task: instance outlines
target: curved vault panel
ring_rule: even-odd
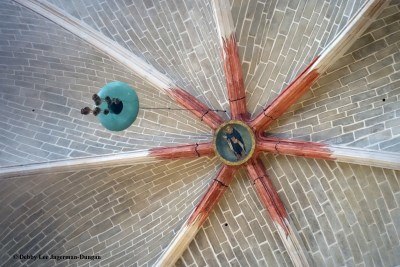
[[[400,21],[398,5],[391,5],[384,10],[380,16],[369,28],[353,45],[343,57],[337,60],[302,99],[273,125],[270,131],[284,137],[320,142],[325,142],[378,150],[398,152],[400,148],[400,92],[398,88],[400,84],[399,65],[400,60],[398,44],[398,38],[400,30],[398,26]]]
[[[400,172],[391,170],[320,160],[268,155],[262,158],[269,174],[294,223],[305,246],[316,266],[350,266],[366,263],[378,266],[395,266],[400,260],[398,252],[400,248],[398,240],[400,229],[398,221],[400,217],[400,188],[399,184]],[[178,262],[177,266],[187,266],[194,263],[202,267],[206,263],[218,263],[224,266],[232,265],[255,266],[293,266],[271,221],[265,216],[266,211],[259,201],[250,183],[243,172],[236,179],[187,250]]]
[[[142,107],[166,107],[179,108],[170,99],[111,59],[60,27],[33,12],[10,1],[1,1],[0,9],[4,16],[1,20],[12,21],[8,23],[0,23],[2,42],[0,49],[2,57],[0,63],[2,77],[0,91],[0,116],[1,120],[0,139],[0,166],[4,166],[94,155],[110,154],[138,149],[188,143],[195,139],[199,142],[210,139],[210,130],[187,111],[149,110],[141,110],[137,120],[128,130],[116,133],[107,131],[91,116],[83,117],[80,113],[80,108],[92,104],[91,95],[96,92],[108,82],[118,80],[126,82],[136,88]]]
[[[139,0],[129,1],[103,1],[97,0],[88,2],[79,0],[47,0],[121,45],[153,66],[159,71],[167,75],[178,85],[215,109],[221,109],[223,104],[226,109],[225,84],[222,72],[222,68],[218,42],[213,14],[211,8],[211,2],[205,1],[143,1]]]
[[[218,164],[215,158],[192,161],[175,161],[99,170],[36,176],[0,180],[0,199],[3,204],[0,210],[1,247],[2,253],[0,262],[7,262],[14,251],[27,252],[40,250],[78,254],[86,251],[103,253],[103,265],[134,264],[151,266],[177,230],[201,195],[210,177],[214,177]],[[399,262],[400,202],[399,171],[300,158],[267,155],[263,158],[272,179],[308,251],[317,265],[352,265],[369,263],[384,266],[392,266]],[[171,119],[171,115],[162,118],[160,113],[144,112],[144,119],[129,135],[98,137],[102,130],[91,121],[86,122],[72,115],[103,81],[113,80],[116,76],[127,82],[137,78],[119,65],[70,34],[39,16],[10,2],[2,2],[0,8],[4,14],[1,18],[22,29],[4,29],[0,32],[7,40],[0,45],[20,63],[3,69],[5,76],[15,78],[16,84],[6,84],[1,101],[8,107],[7,121],[15,124],[0,132],[7,142],[0,146],[5,159],[9,159],[10,144],[19,137],[17,153],[21,147],[33,147],[22,142],[36,139],[23,135],[21,129],[41,129],[50,125],[48,137],[64,133],[75,143],[77,138],[67,130],[58,131],[62,125],[76,125],[75,132],[85,132],[77,137],[95,135],[80,143],[89,146],[108,138],[119,144],[126,144],[126,140],[143,133],[152,135],[163,132],[158,123]],[[288,266],[290,262],[278,236],[243,173],[239,173],[223,199],[177,264],[188,265],[192,263],[200,265],[207,261],[242,265],[255,264]],[[297,24],[312,35],[322,35],[321,43],[308,39],[302,52],[292,56],[299,58],[290,68],[294,73],[311,60],[307,55],[318,52],[338,31],[359,7],[360,2],[346,1],[317,5],[315,1],[300,3],[281,1],[275,5],[268,1],[262,10],[268,26],[276,23],[283,27],[288,21],[281,16],[296,11],[300,23],[321,19],[320,29]],[[137,15],[143,21],[132,27],[143,27],[146,35],[140,42],[151,42],[150,51],[143,51],[144,58],[199,95],[203,94],[204,87],[193,86],[192,81],[200,77],[180,78],[170,63],[163,64],[164,55],[157,57],[156,43],[163,43],[150,29],[160,7],[173,12],[161,14],[168,18],[175,16],[182,30],[192,26],[181,18],[198,14],[198,8],[210,24],[200,29],[206,33],[215,32],[209,4],[186,1],[179,8],[176,1],[165,1],[160,5],[154,1],[147,1],[144,5],[147,16]],[[398,94],[393,88],[398,67],[395,63],[386,65],[390,56],[397,64],[398,57],[386,31],[392,23],[397,24],[398,5],[391,5],[370,29],[372,37],[378,41],[382,39],[389,47],[372,54],[378,65],[366,65],[366,69],[372,77],[362,79],[368,85],[368,78],[375,83],[374,92],[384,91],[388,102],[381,105],[397,118],[379,117],[392,133],[396,133],[398,110],[390,110],[398,101]],[[357,85],[359,79],[351,64],[365,62],[363,54],[375,49],[370,47],[363,50],[365,37],[360,39],[350,54],[346,55],[331,68],[306,98],[295,108],[293,129],[280,128],[279,132],[307,140],[307,134],[302,133],[302,123],[312,128],[309,139],[314,141],[321,130],[306,119],[310,99],[328,110],[323,87],[328,85],[335,92],[350,84],[341,70],[346,67]],[[25,107],[26,99],[22,92],[27,92],[25,85],[40,83],[40,79],[48,80],[47,88],[54,90],[58,85],[67,95],[67,102],[72,99],[68,117],[43,107],[38,115],[31,116],[31,106]],[[184,132],[175,133],[175,129],[149,142],[148,146],[203,138],[209,131],[187,115]],[[244,3],[238,10],[236,1],[232,1],[235,22],[242,25],[238,44],[251,47],[252,41],[267,35],[267,30],[257,31],[261,37],[241,35],[247,27],[260,29],[261,23]],[[86,22],[98,16],[103,22],[114,13],[113,7],[93,1],[83,9],[75,7],[84,1],[74,1],[71,7],[66,1],[54,0],[56,4],[75,16],[90,9]],[[253,99],[271,100],[268,89],[257,98],[252,82],[263,75],[262,61],[256,66],[245,66],[249,53],[242,49],[249,93],[253,91],[249,100],[251,108],[259,108]],[[221,84],[219,54],[210,49],[205,57],[212,62],[217,62],[213,67],[213,93],[205,95],[210,103],[221,103]],[[149,105],[168,104],[169,100],[144,83],[138,82],[136,86]],[[354,105],[367,104],[355,96],[367,91],[353,86],[347,88]],[[53,103],[53,91],[47,92],[46,99],[41,99],[42,92],[35,87],[30,93],[37,93],[36,103]],[[68,77],[69,69],[59,69],[49,73],[42,65],[50,66],[71,65],[75,69],[74,76]],[[341,86],[336,88],[332,83],[321,84],[331,74],[338,75]],[[171,33],[177,36],[178,47],[185,52],[184,42],[179,45],[180,30],[170,23]],[[359,146],[386,149],[382,140],[372,144],[368,138],[368,145],[361,142]],[[252,58],[268,50],[266,44],[249,52]],[[290,29],[278,28],[278,37],[270,37],[270,45],[276,44],[281,33],[290,33]],[[285,61],[280,61],[273,69],[283,82],[283,75],[279,75]],[[331,139],[340,144],[335,134],[328,131],[321,140]],[[32,154],[19,154],[25,160],[42,160]],[[334,121],[341,116],[322,117],[318,112],[317,120],[328,118]],[[82,64],[97,75],[81,72]],[[39,33],[44,27],[52,32],[44,37]],[[366,97],[373,99],[372,105],[378,105],[378,95]],[[79,91],[80,85],[88,86],[91,91]],[[210,34],[208,49],[218,45],[211,45],[214,35]],[[57,86],[43,75],[54,76]],[[107,35],[110,30],[104,27],[97,29]],[[108,37],[120,42],[118,33]],[[247,18],[241,22],[236,18],[241,14]],[[291,119],[285,116],[281,122],[286,124]],[[186,30],[190,40],[194,31]],[[55,55],[60,61],[48,61]],[[123,1],[131,8],[133,1]],[[41,69],[44,73],[37,74],[34,69]],[[108,25],[123,23],[113,20]],[[254,19],[256,27],[248,24]],[[388,76],[379,76],[389,70]],[[357,130],[348,130],[355,136]],[[359,113],[362,123],[367,123]],[[387,150],[396,146],[395,142]],[[13,95],[16,90],[20,96]]]
[[[252,0],[248,1],[230,0],[233,19],[236,26],[236,34],[238,38],[239,51],[241,56],[243,72],[247,91],[249,110],[253,115],[259,113],[265,105],[271,103],[280,92],[324,49],[345,26],[357,11],[361,8],[365,1],[361,0],[353,1],[331,1],[327,0],[297,1],[284,0],[276,1],[260,1]]]
[[[16,263],[34,265],[38,262],[14,261],[11,255],[29,253],[33,254],[76,255],[101,255],[100,264],[109,264],[115,266],[123,263],[130,267],[135,263],[142,265],[151,265],[156,259],[162,248],[167,245],[180,223],[189,213],[218,168],[218,161],[214,158],[204,158],[195,160],[184,160],[164,162],[164,164],[144,164],[103,169],[21,177],[10,179],[0,179],[0,197],[2,204],[0,222],[0,262],[6,266],[11,266]],[[65,260],[56,262],[58,264],[74,264]],[[46,261],[47,265],[56,266],[55,261]],[[86,264],[85,260],[81,260],[78,265]]]

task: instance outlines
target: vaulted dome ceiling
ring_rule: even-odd
[[[231,16],[245,90],[244,105],[249,114],[241,114],[231,98],[220,35],[226,25],[214,16],[215,8],[211,1],[158,1],[7,0],[0,2],[0,201],[0,261],[7,266],[26,264],[35,266],[72,265],[89,265],[90,259],[43,260],[13,259],[13,255],[98,255],[93,264],[112,266],[152,266],[164,253],[206,191],[224,167],[219,158],[204,148],[204,157],[186,158],[160,160],[157,156],[170,157],[160,147],[181,147],[188,144],[189,151],[203,157],[203,145],[213,140],[215,117],[223,121],[236,116],[257,128],[248,121],[274,108],[274,102],[296,78],[335,42],[340,34],[368,3],[377,1],[230,1],[230,6],[222,11]],[[260,147],[259,158],[282,203],[304,253],[315,266],[394,266],[400,264],[400,88],[400,46],[400,4],[392,0],[371,23],[340,56],[331,60],[327,69],[320,74],[311,88],[278,118],[273,118],[261,135],[269,140],[277,140],[273,151]],[[234,178],[176,264],[180,266],[289,266],[293,264],[292,255],[252,185],[257,182],[248,178],[251,166],[236,170]],[[126,82],[137,90],[142,108],[135,123],[124,132],[110,132],[101,127],[95,118],[82,116],[79,109],[91,102],[91,96],[107,83],[116,80]],[[342,151],[341,157],[313,157],[307,146],[298,148],[296,153],[288,153],[284,146],[297,146],[286,140],[295,140],[307,144],[321,143],[327,149]],[[162,84],[184,89],[192,98],[190,103],[182,103],[189,111],[181,109],[179,97],[172,94]],[[192,115],[190,110],[197,100],[210,109],[227,111]],[[150,109],[168,106],[171,110]]]

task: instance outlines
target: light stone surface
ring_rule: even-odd
[[[210,1],[185,1],[181,0],[171,1],[145,1],[139,0],[117,1],[110,1],[96,0],[92,1],[72,0],[48,0],[48,1],[97,30],[143,59],[160,71],[166,74],[181,87],[208,104],[218,109],[222,106],[228,109],[225,87],[225,81],[223,77],[220,51],[218,38]]]
[[[55,266],[56,262],[52,260],[32,261],[19,261],[12,258],[14,254],[80,255],[99,255],[103,259],[94,261],[96,266],[114,266],[151,265],[170,240],[173,234],[190,212],[207,185],[215,175],[220,165],[216,158],[203,158],[194,160],[181,160],[165,162],[161,165],[147,164],[92,170],[20,177],[9,179],[0,179],[0,199],[2,204],[0,210],[0,266],[20,266],[24,264],[31,266]],[[58,266],[89,266],[90,260],[70,261],[57,261]]]
[[[400,172],[385,169],[365,167],[328,161],[280,156],[265,156],[263,160],[268,172],[296,227],[315,266],[396,266],[400,261],[399,251],[400,247],[399,240],[400,226],[398,219],[400,215],[399,186]],[[250,181],[241,173],[235,181],[187,250],[177,264],[179,266],[203,266],[207,264],[211,266],[228,266],[232,265],[251,266],[292,266],[287,254],[271,221],[265,217],[267,212],[260,202]]]
[[[220,168],[220,162],[215,158],[202,158],[194,160],[178,160],[105,169],[21,177],[0,180],[0,266],[151,266],[173,237]],[[112,133],[104,131],[93,118],[84,118],[78,113],[81,107],[90,103],[91,95],[110,80],[127,81],[136,88],[144,106],[152,107],[165,106],[177,107],[166,97],[105,55],[55,24],[9,0],[0,3],[0,166],[31,163],[90,155],[98,155],[138,149],[211,140],[211,130],[187,112],[141,111],[134,126],[121,133]],[[262,159],[315,266],[397,266],[400,262],[400,171],[328,161],[281,156],[263,155]],[[268,130],[269,134],[296,139],[326,142],[379,150],[400,152],[399,30],[400,10],[398,0],[392,3],[343,57],[328,70],[305,96]],[[120,1],[48,0],[59,7],[125,47],[145,60],[213,108],[228,108],[215,23],[209,1],[192,0],[186,1],[170,0]],[[249,109],[254,116],[282,90],[334,37],[365,1],[342,1],[231,0],[231,5],[244,72]],[[241,169],[218,205],[176,265],[181,266],[291,266],[291,262],[274,228],[245,173]],[[37,253],[101,255],[102,261],[16,261],[11,258],[16,253]]]
[[[249,107],[249,111],[254,115],[258,114],[266,105],[271,103],[275,98],[335,37],[366,1],[365,0],[343,1],[314,0],[308,1],[277,0],[265,1],[249,0],[251,1],[230,0],[232,13],[238,39]]]
[[[195,160],[177,160],[162,164],[145,164],[87,171],[21,177],[12,179],[0,179],[0,199],[2,203],[0,211],[0,261],[7,266],[20,266],[23,262],[29,266],[54,266],[55,262],[16,261],[10,258],[16,253],[47,253],[57,255],[99,255],[103,258],[94,262],[94,266],[151,266],[172,238],[199,199],[209,183],[215,176],[220,164],[216,158],[204,158]],[[400,216],[400,172],[386,169],[364,167],[328,161],[279,156],[266,156],[263,160],[269,174],[311,257],[317,266],[395,266],[400,260],[399,250]],[[176,266],[224,266],[238,264],[252,266],[292,266],[288,256],[271,221],[244,172],[240,171],[187,250]],[[89,266],[89,260],[73,261],[57,262],[61,266]]]
[[[399,87],[400,83],[399,66],[400,54],[399,39],[395,37],[400,34],[400,7],[397,3],[385,9],[380,16],[339,60],[332,65],[317,81],[310,91],[268,130],[278,136],[318,142],[323,141],[328,143],[345,145],[363,148],[396,152],[400,152],[400,92]]]
[[[140,109],[138,118],[132,126],[123,132],[111,132],[104,129],[93,116],[81,116],[80,109],[85,106],[93,106],[91,96],[107,83],[116,80],[127,82],[137,90],[141,108],[163,107],[180,108],[167,97],[108,57],[60,27],[31,11],[8,0],[0,2],[0,32],[1,36],[0,51],[0,111],[0,166],[4,166],[85,156],[117,153],[123,151],[186,143],[193,143],[193,139],[199,142],[211,139],[210,129],[187,111],[152,110]]]

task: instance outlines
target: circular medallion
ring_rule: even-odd
[[[98,118],[101,124],[107,129],[111,131],[120,131],[124,130],[130,126],[135,120],[138,114],[139,108],[139,101],[138,97],[136,93],[132,87],[126,83],[117,81],[106,84],[99,92],[98,95],[101,99],[105,99],[105,101],[102,101],[99,107],[100,107],[102,111],[108,111],[99,113]]]
[[[214,137],[214,146],[216,155],[227,165],[240,165],[244,163],[251,158],[254,152],[255,148],[255,138],[253,132],[250,127],[241,121],[231,120],[221,125],[216,131]]]

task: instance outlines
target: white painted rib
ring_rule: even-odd
[[[396,170],[400,170],[400,153],[396,153],[383,151],[371,150],[356,148],[336,146],[329,146],[328,148],[332,153],[332,157],[338,161],[343,162],[364,165],[392,169]]]
[[[196,221],[191,224],[185,223],[176,235],[172,241],[157,261],[154,266],[159,267],[167,267],[174,266],[176,262],[187,248],[196,235],[201,226],[199,222],[199,216]]]
[[[223,38],[227,38],[231,36],[235,31],[235,26],[234,28],[233,20],[230,7],[230,4],[228,0],[213,0],[212,3],[214,14],[216,20],[217,28],[220,39],[221,44],[222,46],[222,42]]]
[[[62,160],[51,162],[39,163],[0,168],[0,179],[6,179],[29,175],[48,173],[52,173],[82,170],[111,167],[142,163],[149,163],[159,161],[150,155],[149,150],[137,150],[139,151],[117,154],[113,155],[109,155]]]
[[[369,0],[359,11],[341,32],[322,52],[319,57],[309,70],[309,72],[317,68],[319,73],[323,73],[330,65],[343,55],[377,17],[381,12],[389,3],[391,1],[385,0]]]
[[[294,224],[285,219],[284,222],[286,226],[287,226],[289,230],[289,234],[287,236],[282,226],[275,222],[274,223],[278,231],[278,233],[294,266],[299,267],[303,267],[312,266],[311,261],[301,239],[297,233],[297,231],[292,225]]]

